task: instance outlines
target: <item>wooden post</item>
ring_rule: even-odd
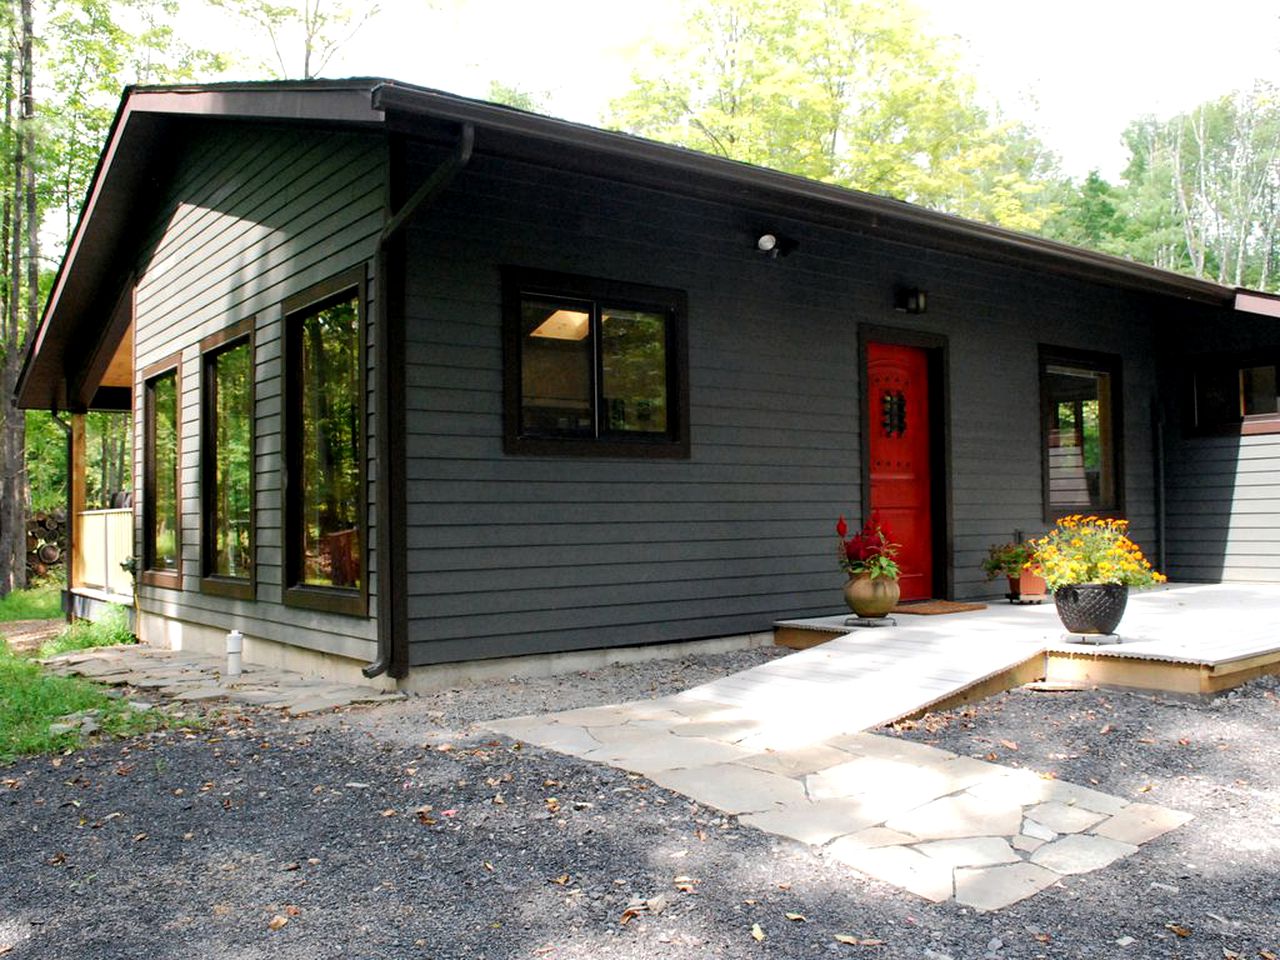
[[[69,516],[71,548],[71,562],[68,569],[68,582],[67,587],[69,591],[83,581],[83,545],[80,535],[81,517],[85,509],[86,500],[85,455],[86,441],[85,414],[75,412],[71,417],[71,438],[69,472],[70,483],[69,500]]]

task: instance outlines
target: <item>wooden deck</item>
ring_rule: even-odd
[[[1051,603],[1039,606],[992,605],[985,610],[933,617],[897,617],[897,627],[861,628],[846,626],[847,615],[775,623],[775,641],[802,650],[798,654],[705,686],[708,699],[745,704],[765,698],[792,697],[796,710],[816,712],[839,709],[866,728],[976,699],[1035,680],[1067,686],[1113,685],[1186,693],[1212,693],[1235,686],[1264,673],[1280,673],[1280,585],[1176,585],[1132,594],[1117,643],[1096,646],[1066,638]]]

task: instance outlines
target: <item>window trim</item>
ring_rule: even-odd
[[[519,267],[502,267],[504,424],[503,449],[507,455],[689,459],[690,452],[687,326],[687,298],[684,290]],[[667,316],[666,372],[668,425],[667,436],[622,436],[617,433],[590,437],[564,437],[524,435],[521,428],[522,364],[521,299],[526,296],[589,301],[598,307],[603,300],[616,307],[662,312]],[[599,401],[598,390],[592,404]]]
[[[142,510],[143,521],[142,544],[143,568],[140,573],[141,583],[148,586],[182,590],[183,545],[182,474],[182,356],[180,350],[142,369],[143,393],[143,485]],[[175,428],[177,448],[175,452],[175,491],[177,522],[175,533],[175,568],[171,571],[153,569],[155,546],[151,534],[154,523],[156,507],[155,422],[155,406],[153,386],[156,381],[171,374],[175,377]]]
[[[292,295],[283,302],[281,321],[283,384],[283,404],[281,430],[283,481],[282,485],[284,533],[282,601],[285,605],[330,613],[360,617],[368,617],[370,543],[368,521],[368,418],[367,373],[368,330],[367,265],[360,264]],[[359,589],[302,584],[301,503],[301,448],[290,439],[301,435],[301,378],[296,367],[300,354],[297,342],[299,317],[345,299],[353,293],[357,300],[358,347],[357,372],[361,431],[358,446],[361,463],[357,516],[361,561],[361,581]]]
[[[1068,512],[1088,514],[1106,518],[1121,518],[1125,517],[1124,400],[1121,356],[1116,354],[1043,344],[1039,344],[1038,381],[1040,400],[1040,454],[1042,470],[1042,504],[1044,521],[1051,524]],[[1048,365],[1068,365],[1110,374],[1111,380],[1111,413],[1114,501],[1111,505],[1092,507],[1086,505],[1053,507],[1050,500],[1049,454],[1049,400],[1045,376]]]
[[[1280,410],[1276,413],[1245,415],[1238,421],[1227,421],[1204,425],[1198,424],[1198,376],[1211,371],[1234,368],[1237,373],[1247,367],[1273,364],[1280,375],[1280,347],[1264,347],[1258,349],[1209,354],[1188,360],[1186,376],[1185,424],[1184,435],[1190,437],[1243,436],[1280,434]]]
[[[200,411],[201,422],[200,465],[201,516],[200,587],[202,593],[238,599],[251,600],[255,598],[257,569],[256,470],[256,343],[254,318],[250,317],[200,340],[201,388]],[[248,577],[228,577],[211,573],[213,566],[214,490],[216,486],[216,459],[208,454],[215,449],[214,423],[217,412],[213,409],[215,361],[221,354],[245,344],[250,348],[250,473],[249,480],[251,569]]]

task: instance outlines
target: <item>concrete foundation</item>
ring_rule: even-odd
[[[395,681],[385,675],[371,680],[360,673],[366,662],[322,652],[309,650],[245,634],[243,644],[243,663],[292,671],[307,676],[390,691],[396,689]],[[161,649],[186,650],[222,656],[226,653],[226,631],[159,616],[143,611],[140,615],[137,633],[142,642]]]
[[[375,689],[423,693],[469,684],[514,678],[533,678],[598,669],[614,665],[699,654],[706,655],[771,645],[774,637],[770,631],[702,640],[621,648],[534,655],[416,667],[399,683],[385,675],[370,680],[360,673],[366,662],[302,648],[245,634],[243,650],[243,663],[286,670],[343,683],[365,685]],[[161,649],[190,650],[224,657],[226,649],[226,631],[142,612],[137,630],[140,641]]]
[[[635,663],[661,659],[672,659],[688,655],[706,655],[771,645],[774,641],[771,631],[701,640],[619,648],[535,655],[434,665],[413,668],[408,677],[400,682],[399,689],[411,693],[424,693],[468,684],[515,678],[533,678],[598,669],[617,664]]]

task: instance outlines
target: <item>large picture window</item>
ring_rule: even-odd
[[[629,456],[684,456],[688,455],[684,326],[685,298],[679,291],[567,275],[509,269],[505,276],[506,450],[511,453]]]
[[[151,585],[181,588],[181,516],[179,492],[180,446],[179,416],[180,406],[180,366],[178,357],[174,356],[144,369],[144,411],[143,582]]]
[[[1117,512],[1121,510],[1120,409],[1119,359],[1115,356],[1042,347],[1040,367],[1046,520],[1071,512]]]
[[[254,388],[252,325],[251,319],[202,341],[202,418],[201,483],[203,514],[202,549],[202,589],[206,592],[249,599],[253,594],[253,552]]]
[[[365,494],[363,350],[364,309],[363,268],[291,299],[286,305],[287,397],[286,445],[288,461],[286,500],[287,563],[290,584],[285,601],[337,612],[363,615],[366,609],[367,585],[365,565]]]
[[[1192,426],[1197,433],[1236,433],[1243,434],[1280,433],[1280,356],[1273,350],[1253,354],[1203,358],[1192,374]]]

